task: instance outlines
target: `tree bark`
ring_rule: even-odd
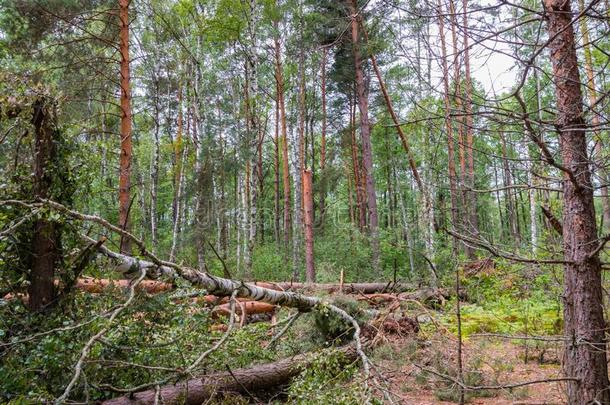
[[[503,184],[506,189],[504,193],[505,195],[507,206],[508,228],[514,242],[516,246],[519,246],[521,238],[518,227],[518,216],[516,210],[516,204],[513,193],[512,186],[512,173],[509,162],[505,136],[502,129],[499,134],[501,142],[503,173]]]
[[[276,244],[280,245],[280,154],[280,149],[279,122],[280,118],[279,109],[279,87],[276,81],[275,119],[275,123],[274,148],[274,189],[274,237]]]
[[[157,206],[158,192],[159,176],[160,154],[160,136],[159,138],[160,122],[159,87],[159,72],[156,66],[153,74],[154,90],[154,146],[151,166],[151,176],[150,180],[151,184],[150,193],[150,210],[151,242],[151,246],[153,253],[156,252],[158,241],[158,219]]]
[[[448,152],[448,169],[451,219],[451,228],[455,229],[458,224],[457,178],[456,178],[455,155],[455,149],[453,135],[453,126],[451,114],[451,108],[449,84],[449,78],[447,58],[447,50],[444,30],[443,3],[439,0],[438,5],[439,33],[441,44],[443,76],[444,96],[444,119],[447,136]],[[454,253],[457,253],[457,242],[455,238],[452,238],[452,246]]]
[[[126,231],[130,231],[129,215],[131,184],[132,144],[132,124],[130,78],[129,32],[129,12],[128,12],[130,0],[119,0],[120,40],[120,46],[119,46],[121,58],[120,65],[120,78],[121,96],[120,100],[121,110],[121,147],[120,162],[119,185],[119,226]],[[130,254],[131,250],[131,241],[121,237],[120,249],[122,253]]]
[[[293,279],[298,280],[302,261],[301,252],[304,210],[303,189],[303,173],[305,169],[305,156],[306,152],[305,145],[306,105],[305,61],[303,35],[303,12],[301,3],[299,3],[299,35],[301,43],[299,50],[298,76],[299,80],[298,95],[298,122],[296,143],[294,148],[296,157],[295,165],[294,188],[295,192],[294,209],[294,225],[293,248]]]
[[[356,193],[356,206],[358,210],[358,224],[360,232],[364,232],[366,225],[366,206],[363,187],[363,182],[361,178],[361,172],[358,148],[355,132],[356,132],[355,115],[355,99],[352,104],[352,99],[350,96],[350,133],[352,162],[352,166],[354,178],[354,186]]]
[[[301,373],[303,369],[308,367],[316,356],[312,356],[310,352],[280,360],[276,362],[225,372],[221,372],[192,379],[185,382],[165,386],[160,388],[159,395],[160,403],[171,404],[199,405],[207,402],[219,393],[228,392],[248,395],[270,389],[280,387]],[[132,394],[102,402],[105,405],[156,404],[157,393],[155,389]],[[341,359],[341,364],[347,364],[357,359],[357,353],[352,345],[338,349],[343,355]],[[332,349],[326,349],[320,354],[329,353]]]
[[[327,48],[323,47],[323,51],[321,65],[321,90],[322,112],[321,135],[320,162],[320,186],[319,209],[320,214],[319,221],[320,228],[324,228],[324,223],[326,208],[325,199],[326,201],[326,185],[327,185],[325,172],[326,162],[326,142],[327,120],[326,83]]]
[[[375,55],[370,54],[370,59],[386,104],[388,110],[400,139],[403,148],[407,156],[408,163],[423,201],[423,214],[426,225],[432,221],[432,200],[429,191],[422,180],[410,147],[409,143],[396,113],[393,107],[392,101],[386,87],[380,70],[376,61]],[[430,284],[436,286],[437,282],[435,274],[431,273]],[[368,35],[363,23],[361,24],[364,38],[368,43]],[[427,249],[427,255],[433,255],[432,249]]]
[[[467,189],[465,194],[467,207],[465,209],[468,214],[467,217],[469,228],[474,235],[478,235],[477,200],[477,194],[473,190],[475,186],[474,155],[474,147],[473,149],[474,137],[473,106],[473,88],[471,75],[470,62],[468,15],[468,0],[462,0],[463,6],[463,42],[464,50],[465,86],[465,123],[466,137],[465,141],[466,157],[466,168],[467,172],[466,181],[466,185]],[[473,249],[469,249],[470,258],[474,259],[475,255]]]
[[[600,121],[599,116],[594,110],[591,110],[591,120],[595,142],[595,167],[601,183],[600,190],[602,202],[602,206],[603,224],[606,231],[610,231],[610,197],[607,185],[610,179],[604,164],[600,159],[604,159],[602,154],[603,142],[600,131]],[[597,103],[597,91],[596,91],[592,57],[590,46],[589,31],[585,15],[580,18],[580,24],[582,36],[585,64],[585,70],[587,77],[587,92],[589,100],[589,105],[591,109]],[[581,13],[585,10],[584,0],[579,0],[578,2]]]
[[[359,32],[357,15],[358,11],[358,5],[356,0],[348,0],[351,17],[351,37],[352,41],[354,62],[356,87],[360,117],[360,131],[362,143],[363,161],[364,174],[366,177],[366,192],[369,221],[368,225],[371,239],[372,257],[372,266],[375,271],[378,271],[380,267],[380,253],[378,227],[378,216],[375,183],[372,160],[372,149],[370,137],[370,125],[368,113],[368,97],[362,65],[360,50]]]
[[[545,0],[546,17],[549,36],[552,40],[549,46],[554,80],[557,107],[556,126],[559,133],[559,143],[563,165],[573,173],[573,180],[564,172],[563,187],[564,196],[563,227],[564,257],[567,263],[564,269],[564,334],[572,339],[566,344],[563,364],[566,375],[581,380],[566,382],[569,404],[601,403],[610,404],[605,335],[606,325],[604,317],[599,253],[596,249],[598,245],[590,166],[587,151],[586,125],[583,118],[583,101],[572,19],[571,2],[562,0]]]
[[[313,215],[312,171],[310,170],[303,170],[303,184],[304,206],[304,220],[305,246],[306,278],[306,282],[311,283],[315,283],[314,251]]]
[[[38,219],[34,222],[33,237],[31,243],[32,261],[28,291],[29,297],[29,307],[31,311],[41,311],[53,302],[55,297],[54,278],[54,270],[59,257],[59,250],[60,244],[57,226],[53,221],[43,217]],[[52,125],[50,113],[46,98],[38,98],[33,105],[32,123],[34,127],[35,135],[34,180],[33,193],[35,197],[44,199],[48,198],[53,185],[54,171],[60,169],[51,167],[56,155],[56,151],[54,135],[55,131]]]
[[[277,95],[279,111],[279,117],[281,125],[281,136],[280,140],[282,152],[282,179],[283,183],[284,211],[284,248],[287,252],[290,241],[292,227],[291,212],[291,208],[290,204],[291,200],[290,177],[288,154],[288,148],[287,129],[284,90],[284,84],[279,33],[274,37],[275,55],[275,75],[277,87]],[[277,32],[278,26],[276,21],[275,26]]]
[[[176,138],[174,142],[174,193],[172,205],[173,209],[172,238],[172,242],[169,256],[170,261],[174,261],[176,253],[180,230],[181,208],[181,202],[183,183],[183,175],[184,153],[185,149],[183,143],[183,122],[182,99],[182,89],[181,85],[178,85],[178,104],[177,127]]]

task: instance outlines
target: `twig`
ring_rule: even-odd
[[[131,388],[125,388],[111,387],[113,391],[124,393],[131,393],[153,387],[164,385],[173,379],[178,379],[186,375],[192,375],[192,373],[205,358],[224,344],[231,332],[235,321],[235,314],[237,289],[232,294],[230,300],[230,317],[227,329],[219,341],[217,342],[210,348],[204,352],[184,370],[173,369],[174,373],[156,381],[139,385]]]
[[[297,312],[289,318],[286,324],[272,339],[266,346],[265,349],[269,349],[273,347],[278,340],[283,336],[296,320],[300,317],[302,313],[301,312]]]
[[[16,229],[31,218],[37,215],[40,211],[39,209],[35,209],[29,214],[23,217],[17,222],[8,228],[0,232],[0,240],[6,236],[12,234],[15,229]]]
[[[229,324],[225,332],[220,340],[209,349],[203,353],[185,370],[183,374],[189,374],[210,354],[215,351],[224,344],[231,332],[233,328],[235,319],[235,313],[237,290],[235,290],[232,294],[230,298],[230,315]]]
[[[221,263],[223,267],[223,273],[224,277],[228,278],[232,278],[232,276],[223,258],[219,255],[217,251],[211,242],[205,238],[206,241],[209,246],[212,250],[215,255]]]
[[[452,382],[467,391],[496,390],[511,389],[529,385],[568,381],[580,381],[580,378],[570,377],[564,377],[543,379],[527,381],[518,383],[498,385],[469,386],[450,376],[443,374],[432,369],[427,368],[415,363],[413,363],[415,367],[421,370]]]
[[[329,308],[333,310],[337,314],[347,322],[351,323],[354,329],[353,337],[355,342],[356,347],[356,351],[360,358],[362,363],[365,381],[365,386],[368,391],[368,379],[370,375],[370,361],[367,356],[362,349],[362,345],[360,335],[361,330],[357,321],[351,316],[346,312],[340,308],[332,304],[327,304]]]
[[[101,315],[97,315],[90,319],[84,322],[80,323],[56,328],[35,334],[23,339],[5,343],[0,343],[0,347],[12,346],[15,345],[28,342],[44,336],[58,332],[62,332],[77,329],[92,323],[96,320],[101,317],[107,316],[108,313]]]
[[[473,334],[469,337],[491,337],[507,339],[524,340],[532,340],[552,342],[563,342],[571,340],[570,338],[561,336],[551,336],[547,337],[543,336],[533,336],[511,335],[500,334],[488,333],[480,333],[476,334]]]

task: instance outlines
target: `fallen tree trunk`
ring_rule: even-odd
[[[374,304],[397,300],[412,300],[420,302],[423,304],[436,305],[442,303],[447,299],[451,297],[452,291],[446,289],[436,288],[427,288],[420,290],[411,292],[396,294],[384,293],[364,294],[356,298],[359,300],[366,301]]]
[[[98,294],[110,288],[119,288],[128,290],[132,281],[127,279],[114,280],[110,279],[78,278],[72,287],[93,294]],[[156,294],[173,290],[175,288],[172,284],[154,280],[142,280],[136,287],[136,291],[143,292],[150,294]],[[24,303],[28,303],[29,297],[27,293],[7,293],[2,299],[6,301],[9,301],[16,298],[21,299]],[[55,287],[62,287],[60,280],[54,280]]]
[[[332,283],[322,284],[318,283],[314,284],[291,282],[286,282],[270,283],[266,282],[262,283],[259,282],[255,284],[263,286],[267,288],[279,289],[285,291],[323,291],[331,293],[341,292],[345,294],[368,294],[388,292],[402,292],[415,290],[418,287],[411,284],[401,283],[344,283],[346,284]]]
[[[102,293],[105,289],[112,288],[119,288],[128,289],[130,286],[131,280],[123,279],[119,280],[86,278],[79,278],[75,283],[74,287],[80,290],[91,293]],[[174,289],[173,284],[154,280],[143,280],[136,286],[136,291],[142,291],[151,294],[155,294],[170,291]]]
[[[241,316],[255,314],[267,313],[275,311],[277,307],[273,305],[264,302],[256,301],[241,301],[237,306],[236,312]],[[230,308],[230,304],[226,303],[218,306],[214,308],[212,312],[215,314],[229,315],[231,312]]]
[[[283,386],[296,376],[306,367],[310,365],[315,357],[310,352],[270,363],[242,369],[208,375],[193,379],[174,385],[167,385],[160,388],[158,392],[154,389],[120,397],[103,402],[104,405],[125,405],[162,403],[167,404],[201,404],[220,393],[229,393],[250,394]],[[355,361],[358,356],[354,345],[337,349],[343,354],[342,359],[343,364]],[[326,356],[333,349],[327,349],[320,352],[319,356]]]

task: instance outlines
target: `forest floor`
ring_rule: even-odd
[[[457,349],[455,336],[439,332],[426,336],[421,333],[416,337],[392,337],[384,344],[376,348],[373,356],[376,366],[386,379],[387,386],[392,393],[396,402],[413,405],[456,404],[458,397],[457,385],[448,380],[422,371],[418,366],[430,369],[449,376],[456,376],[456,367]],[[560,350],[558,346],[547,343],[543,346],[530,343],[530,347],[525,347],[523,341],[514,341],[498,338],[471,337],[464,342],[463,357],[466,384],[470,386],[492,385],[496,386],[538,380],[557,378],[561,376],[559,361]],[[565,404],[564,388],[558,381],[510,389],[485,390],[466,394],[467,403],[476,404],[519,405]],[[524,362],[526,349],[528,353],[528,363]]]

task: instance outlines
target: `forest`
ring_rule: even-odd
[[[610,405],[608,361],[610,263],[610,2],[605,0],[0,0],[0,404],[414,404]]]

